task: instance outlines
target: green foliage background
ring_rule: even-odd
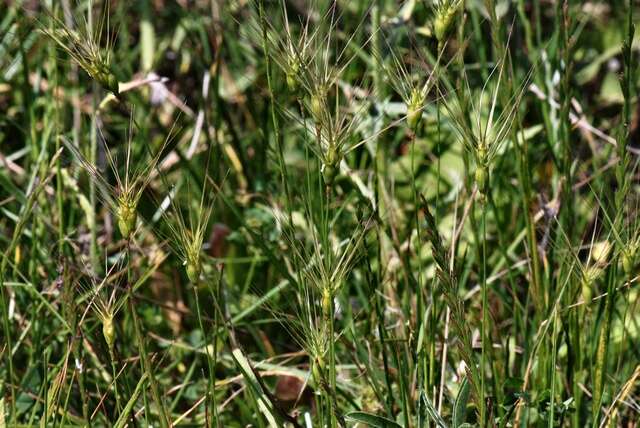
[[[177,426],[479,426],[635,426],[639,418],[640,365],[638,177],[637,38],[632,27],[640,13],[635,1],[527,1],[264,0],[4,1],[0,3],[0,268],[2,326],[0,332],[0,425],[83,426]],[[143,175],[134,233],[123,233],[118,206],[126,171]],[[488,148],[472,143],[465,132],[489,120],[494,105],[493,125],[506,127],[503,138],[487,133]],[[414,105],[402,91],[428,81],[428,92]],[[113,349],[107,344],[103,308],[113,312]],[[314,71],[323,66],[334,71],[326,86]],[[334,154],[327,130],[339,130]],[[313,107],[319,93],[324,97],[318,114]],[[407,120],[417,109],[420,121]],[[285,55],[291,41],[295,55]],[[290,58],[302,60],[292,70]]]

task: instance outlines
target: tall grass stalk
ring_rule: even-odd
[[[29,181],[28,196],[20,212],[12,235],[8,245],[2,255],[2,259],[0,263],[0,310],[2,313],[2,322],[6,348],[4,353],[7,366],[7,371],[9,383],[3,383],[3,387],[8,389],[11,400],[11,420],[14,422],[17,415],[16,410],[16,393],[14,383],[13,343],[9,315],[9,309],[7,297],[12,297],[6,295],[8,287],[6,286],[7,274],[7,270],[9,266],[9,260],[16,250],[20,242],[22,235],[36,203],[42,192],[52,178],[51,174],[45,175],[46,171],[54,170],[55,165],[60,154],[59,150],[47,163],[44,151],[41,151],[34,172]],[[40,168],[40,165],[45,165],[47,168]]]
[[[131,242],[129,241],[126,248],[127,278],[127,301],[133,326],[135,341],[138,349],[141,367],[145,375],[148,377],[153,400],[157,410],[159,423],[162,428],[168,428],[170,425],[170,419],[168,415],[160,392],[159,385],[156,379],[149,353],[146,346],[146,337],[142,332],[135,305],[135,298],[133,294],[132,260],[131,257]],[[147,406],[147,417],[151,414]]]
[[[264,4],[264,0],[258,0],[259,17],[262,34],[262,46],[266,68],[267,88],[269,92],[270,106],[270,112],[273,129],[276,145],[282,185],[284,189],[287,202],[286,205],[289,212],[289,220],[292,221],[292,216],[290,209],[292,199],[288,185],[286,164],[285,164],[282,139],[280,133],[280,124],[277,115],[274,90],[275,91],[272,81],[272,76],[271,53],[269,49],[268,24],[265,15]]]
[[[634,264],[628,260],[625,264],[625,257],[633,259],[635,255],[631,256],[631,252],[635,252],[624,223],[625,201],[629,191],[628,168],[630,164],[629,154],[627,149],[630,135],[629,130],[631,119],[632,79],[636,70],[631,46],[636,28],[633,23],[633,5],[630,1],[626,15],[626,32],[622,46],[623,70],[620,84],[623,97],[622,116],[622,121],[618,127],[617,150],[618,159],[615,172],[617,185],[613,203],[615,215],[613,227],[614,231],[620,231],[624,228],[625,242],[616,239],[619,256],[614,259],[607,276],[607,294],[603,310],[595,357],[594,380],[594,387],[592,399],[592,427],[599,426],[601,410],[605,391],[605,374],[609,362],[611,326],[617,294],[615,275],[618,268],[618,257],[619,257],[626,277],[630,272],[629,266]]]

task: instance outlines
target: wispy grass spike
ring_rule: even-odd
[[[120,93],[118,80],[111,65],[112,36],[109,29],[109,2],[106,2],[103,14],[96,28],[91,32],[86,19],[77,25],[77,29],[70,26],[55,16],[53,11],[48,14],[53,28],[42,22],[39,22],[40,31],[52,40],[64,51],[92,78],[99,83],[102,87],[111,92],[117,97]],[[100,45],[103,31],[106,31],[106,45],[103,49]],[[92,13],[91,9],[86,13]]]
[[[132,148],[134,140],[133,129],[133,119],[131,119],[127,141],[123,176],[119,171],[119,161],[111,152],[101,131],[99,133],[105,152],[108,163],[116,181],[115,185],[110,184],[96,166],[86,159],[79,149],[70,141],[63,138],[64,146],[69,150],[99,188],[104,202],[116,216],[118,227],[123,237],[129,238],[135,230],[137,222],[137,206],[143,192],[153,178],[153,173],[166,147],[170,141],[173,129],[158,150],[150,158],[143,161],[133,161],[132,156]]]

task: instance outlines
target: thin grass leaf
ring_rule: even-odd
[[[448,426],[436,409],[433,405],[431,401],[423,391],[421,391],[419,401],[420,401],[419,405],[423,407],[430,418],[434,422],[438,428],[448,428]]]
[[[394,421],[390,419],[384,417],[369,413],[360,411],[355,411],[346,414],[344,418],[348,421],[363,423],[371,427],[376,428],[402,428],[402,426]]]
[[[232,356],[242,374],[257,402],[260,410],[263,414],[269,423],[270,427],[275,428],[282,426],[282,422],[277,413],[273,404],[269,398],[264,392],[261,385],[256,376],[244,353],[238,348],[232,350]]]
[[[119,417],[114,424],[114,428],[124,428],[130,419],[133,409],[137,401],[140,394],[146,386],[147,378],[147,374],[143,372],[130,398],[124,407]]]
[[[466,419],[466,415],[467,407],[470,396],[470,385],[466,377],[465,377],[461,383],[459,391],[457,395],[453,406],[452,423],[452,428],[459,428],[465,423]]]

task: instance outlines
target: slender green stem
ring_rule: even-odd
[[[110,347],[109,352],[110,362],[112,373],[113,389],[116,401],[116,407],[118,411],[118,416],[122,410],[122,407],[118,390],[117,383],[117,374],[116,359],[114,350]]]
[[[92,165],[96,165],[97,155],[97,112],[99,100],[99,93],[100,87],[96,80],[92,79],[91,101],[93,114],[91,115],[89,160]],[[95,270],[101,266],[98,257],[97,232],[97,222],[93,219],[89,219],[88,224],[91,238],[90,245],[90,255],[91,265]],[[89,199],[92,212],[96,213],[96,185],[94,180],[89,180]],[[89,34],[93,36],[93,0],[89,0],[87,12],[87,29]]]
[[[481,426],[487,425],[486,402],[486,380],[487,376],[486,369],[487,346],[488,334],[488,307],[487,262],[487,247],[486,243],[487,239],[486,230],[486,201],[481,204],[482,216],[481,215],[482,238],[482,281],[481,285],[482,303],[481,341],[481,364],[480,368],[481,378],[481,392],[480,415],[480,420]]]
[[[284,158],[282,140],[280,132],[280,126],[277,115],[276,110],[274,92],[272,81],[272,66],[267,34],[268,28],[265,15],[264,4],[264,0],[259,0],[259,12],[262,34],[262,46],[265,59],[266,69],[267,84],[270,100],[270,107],[271,119],[277,147],[278,160],[281,176],[281,180],[285,193],[288,202],[287,207],[290,223],[293,224],[291,209],[292,199],[287,179],[287,175],[286,164]]]
[[[207,394],[208,398],[207,400],[209,404],[211,413],[213,415],[212,426],[216,426],[217,422],[217,411],[215,399],[215,361],[214,363],[215,356],[212,356],[209,350],[209,345],[207,343],[205,347],[209,373],[208,379]],[[193,288],[196,306],[196,313],[199,327],[204,337],[207,338],[206,343],[208,341],[208,337],[202,321],[201,310],[199,300],[197,284],[194,284]],[[214,353],[215,351],[215,342],[214,344]],[[215,336],[213,341],[216,341]]]
[[[133,297],[133,290],[131,278],[131,262],[130,239],[127,244],[127,274],[128,280],[127,289],[129,294],[127,299],[134,329],[135,338],[140,356],[140,361],[143,369],[149,379],[153,399],[158,411],[160,424],[162,428],[167,428],[170,426],[168,416],[159,391],[159,387],[153,371],[152,364],[146,349],[145,338],[141,331]]]
[[[12,336],[10,328],[8,310],[5,294],[5,289],[9,290],[5,285],[5,277],[8,258],[10,253],[3,254],[3,258],[0,264],[0,311],[2,311],[2,317],[3,333],[6,351],[4,352],[8,371],[6,380],[3,384],[2,392],[4,396],[4,389],[7,388],[9,389],[11,405],[11,418],[10,420],[15,422],[16,414],[16,406],[14,384],[14,371],[12,350],[13,350]]]
[[[331,428],[337,428],[337,421],[335,411],[337,408],[337,404],[335,401],[337,397],[337,380],[335,350],[334,311],[333,295],[332,294],[330,308],[331,306],[331,312],[327,320],[329,329],[329,367],[330,389],[330,398],[331,402],[330,409],[330,424]]]

